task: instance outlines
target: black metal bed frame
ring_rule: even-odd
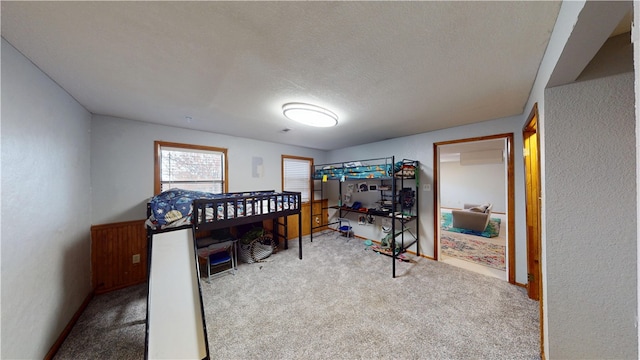
[[[343,189],[342,184],[346,181],[361,181],[369,180],[390,181],[391,191],[392,197],[391,212],[396,212],[398,184],[400,189],[404,188],[405,177],[396,177],[394,169],[396,162],[395,156],[386,157],[343,162],[337,162],[324,164],[314,165],[311,170],[314,187],[312,189],[313,198],[315,199],[315,192],[320,192],[320,199],[325,199],[324,188],[324,180],[322,177],[316,177],[316,170],[322,169],[328,166],[333,166],[339,168],[349,168],[348,164],[357,162],[364,163],[364,166],[380,166],[386,169],[390,166],[392,171],[385,176],[381,176],[363,179],[358,177],[351,177],[347,174],[341,177],[327,176],[326,181],[338,181],[339,201],[338,206],[329,206],[325,208],[321,208],[321,213],[317,214],[311,213],[311,233],[310,240],[313,241],[313,235],[314,229],[324,228],[338,223],[338,221],[329,222],[326,224],[313,224],[314,216],[318,215],[322,216],[322,212],[327,209],[334,209],[338,211],[339,217],[343,217],[343,214],[353,212],[375,216],[379,216],[391,219],[391,233],[395,234],[391,242],[392,270],[392,277],[396,278],[396,263],[397,255],[406,251],[408,247],[416,244],[416,255],[420,257],[419,234],[419,207],[418,203],[419,189],[419,174],[420,168],[418,160],[403,159],[399,162],[403,165],[414,165],[416,170],[414,177],[405,179],[415,181],[415,201],[416,205],[415,216],[408,220],[389,216],[390,211],[380,211],[373,209],[369,209],[365,212],[350,210],[342,205]],[[405,243],[404,234],[404,225],[412,221],[415,223],[415,229],[416,233],[413,240]],[[396,251],[396,244],[395,237],[401,235],[401,242],[399,251]],[[396,229],[396,221],[399,221],[402,227],[400,233]],[[320,181],[320,186],[316,186],[316,181]]]
[[[215,230],[273,219],[273,231],[276,242],[282,235],[284,239],[284,248],[288,250],[288,215],[298,215],[298,223],[299,259],[302,259],[302,209],[301,193],[285,191],[277,193],[273,190],[268,191],[224,193],[225,197],[213,199],[197,199],[192,202],[192,223],[176,227],[161,228],[155,229],[147,226],[147,276],[149,276],[151,266],[152,236],[155,234],[191,228],[193,232],[196,261],[198,261],[197,257],[196,232]],[[203,322],[206,351],[205,359],[209,359],[209,352],[204,307],[201,311]],[[148,340],[149,330],[147,321],[145,332],[145,359],[148,359]],[[218,220],[217,211],[218,206],[222,206],[224,216]],[[147,203],[147,219],[151,216],[152,212],[150,203]],[[279,211],[277,206],[279,202],[290,204]],[[201,305],[202,303],[202,291],[199,279],[198,283]],[[243,207],[244,213],[238,214],[239,204]],[[213,216],[207,218],[207,208],[212,212]],[[282,226],[285,234],[280,234],[278,226]],[[247,216],[248,205],[251,209],[251,215]],[[233,209],[233,216],[229,216],[229,209]],[[149,315],[149,307],[147,307],[147,320]],[[279,222],[278,218],[283,218],[283,223]],[[147,299],[150,293],[147,287]],[[266,211],[262,212],[266,204]],[[272,204],[276,205],[272,210]]]

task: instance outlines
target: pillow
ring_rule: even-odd
[[[488,203],[488,205],[487,203],[484,211],[486,213],[491,213],[492,208],[492,204]]]
[[[478,207],[473,207],[469,208],[469,211],[483,213],[485,212],[486,208],[485,206],[476,206]]]

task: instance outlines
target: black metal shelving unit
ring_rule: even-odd
[[[314,230],[339,224],[339,221],[327,222],[322,221],[325,211],[332,209],[338,210],[338,219],[351,212],[373,216],[391,220],[391,233],[395,234],[391,240],[391,254],[381,253],[392,257],[392,276],[396,278],[396,262],[399,254],[403,253],[411,246],[416,244],[416,254],[420,256],[419,241],[419,187],[419,175],[420,169],[418,161],[406,159],[396,162],[394,156],[389,157],[323,164],[312,166],[312,204],[314,199],[323,199],[327,198],[325,183],[337,181],[339,183],[338,190],[339,199],[337,205],[320,206],[320,213],[314,212],[314,206],[312,205],[310,219],[311,231],[310,238],[312,242]],[[376,209],[369,208],[366,212],[355,210],[342,205],[344,183],[365,180],[379,180],[380,206]],[[383,176],[368,178],[363,178],[353,174],[343,173],[339,170],[334,173],[338,176],[332,176],[330,169],[345,169],[356,163],[365,166],[377,166],[383,169],[392,169]],[[410,222],[415,228],[414,234],[409,227]],[[413,169],[412,175],[408,175],[407,169]],[[396,250],[396,242],[401,247]]]

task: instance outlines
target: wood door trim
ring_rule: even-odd
[[[512,284],[516,284],[515,277],[515,187],[514,164],[514,133],[503,133],[501,134],[451,140],[433,143],[433,169],[434,173],[433,177],[434,221],[434,259],[438,260],[439,241],[438,237],[440,220],[439,217],[439,184],[438,180],[439,164],[438,147],[444,145],[481,141],[485,140],[506,139],[506,149],[508,162],[507,167],[507,218],[508,270],[508,282]]]
[[[538,272],[534,275],[538,277],[538,294],[539,310],[540,344],[540,357],[545,360],[544,341],[544,314],[543,293],[542,262],[542,223],[541,202],[536,200],[537,208],[537,232],[538,236],[537,243],[538,248],[537,251],[539,258]],[[523,129],[523,146],[525,142],[525,135],[528,133],[536,133],[537,167],[537,192],[536,197],[541,198],[542,196],[541,176],[540,137],[540,125],[538,109],[538,104],[535,102]],[[525,176],[525,181],[527,176],[527,165],[525,160],[524,164]],[[525,218],[527,223],[527,229],[529,226],[529,214],[525,214]],[[527,187],[525,182],[525,198],[529,198]],[[527,245],[529,245],[529,233],[527,230]],[[531,269],[528,263],[527,268],[527,273]],[[527,258],[529,258],[529,250],[527,250]]]

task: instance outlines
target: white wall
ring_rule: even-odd
[[[560,57],[567,49],[571,36],[579,22],[583,23],[582,29],[589,28],[596,31],[605,25],[601,20],[612,15],[607,13],[610,9],[622,7],[629,4],[624,2],[606,4],[599,2],[589,2],[582,0],[574,1],[563,1],[558,17],[543,59],[539,68],[537,76],[525,109],[524,114],[528,115],[535,104],[537,104],[539,113],[538,132],[540,139],[541,169],[541,185],[542,195],[541,202],[542,218],[547,217],[546,203],[548,198],[546,181],[547,175],[547,159],[560,156],[568,157],[572,154],[565,153],[563,154],[549,153],[546,148],[546,138],[548,131],[546,127],[545,89]],[[541,261],[542,277],[543,327],[543,338],[545,357],[550,358],[549,349],[560,345],[561,340],[549,336],[550,312],[547,310],[555,306],[547,299],[548,291],[547,286],[556,282],[558,274],[551,278],[547,272],[547,260],[548,256],[547,237],[550,233],[547,229],[547,223],[543,220],[541,242],[542,248]],[[584,47],[589,48],[592,42],[582,36],[578,30],[576,42],[585,42]],[[570,321],[566,324],[567,328],[577,328],[581,326],[576,322]],[[573,49],[581,49],[574,43]],[[635,266],[637,258],[631,263]],[[616,26],[616,22],[612,20],[612,25]],[[583,56],[590,56],[586,51]],[[572,185],[564,185],[570,189]],[[527,119],[523,117],[523,124]],[[636,339],[638,334],[636,330]],[[594,25],[597,20],[598,24]]]
[[[546,186],[545,182],[546,172],[545,159],[547,155],[545,147],[545,135],[546,131],[545,120],[545,101],[544,92],[555,66],[563,51],[577,21],[578,17],[586,2],[581,0],[563,1],[544,56],[538,69],[538,73],[523,113],[526,116],[532,112],[533,107],[537,104],[538,112],[538,132],[540,147],[541,205],[541,215],[544,219],[546,212]],[[549,320],[548,315],[547,284],[555,280],[548,278],[546,267],[547,252],[546,242],[547,224],[543,221],[541,225],[541,248],[542,296],[541,300],[543,304],[542,325],[544,356],[549,359],[548,350],[550,341],[548,327]],[[523,116],[522,125],[526,125],[528,118]]]
[[[2,268],[1,276],[2,298],[1,357],[33,359],[44,357],[78,308],[90,292],[90,166],[88,154],[90,147],[90,114],[62,89],[2,38],[2,117],[1,132],[2,202],[1,206]]]
[[[506,163],[493,164],[461,165],[457,160],[453,162],[441,162],[439,170],[440,178],[440,203],[442,207],[455,208],[463,208],[463,204],[478,204],[491,203],[493,212],[507,213],[507,208],[506,191],[507,193],[506,168]]]
[[[549,358],[637,358],[636,301],[637,279],[636,259],[637,232],[635,156],[635,133],[633,72],[549,89],[545,92],[546,110],[545,118],[546,170],[546,211],[543,219],[546,225],[546,285],[548,334],[550,341],[547,349]]]
[[[636,106],[640,103],[640,72],[635,70],[635,99],[636,109],[635,113],[636,127],[635,131],[636,149],[636,215],[640,214],[640,125],[640,106]],[[634,60],[634,69],[640,69],[640,2],[635,1],[633,11],[632,37]],[[640,287],[640,267],[637,265],[640,258],[640,220],[636,225],[636,262],[637,273],[636,292]],[[638,309],[640,309],[640,294],[636,294],[636,318],[638,315]],[[637,328],[636,336],[638,340],[638,354],[640,354],[640,328]]]
[[[334,162],[376,158],[395,155],[399,159],[406,158],[420,161],[421,166],[420,173],[419,209],[420,247],[421,254],[432,257],[434,253],[433,239],[434,235],[433,212],[434,199],[433,186],[431,191],[422,191],[422,184],[428,184],[433,185],[433,143],[452,140],[507,133],[514,133],[514,161],[515,201],[516,205],[515,218],[515,236],[516,256],[515,263],[517,283],[526,284],[527,280],[526,257],[526,224],[524,214],[525,209],[523,164],[522,155],[522,120],[521,115],[425,133],[332,151],[328,153],[328,162]],[[369,237],[379,240],[379,234],[374,232],[365,233],[361,236]]]
[[[317,162],[324,162],[325,151],[253,140],[249,139],[148,123],[119,118],[94,115],[91,122],[91,175],[93,216],[91,224],[100,224],[141,219],[146,217],[146,202],[153,196],[154,182],[154,141],[158,140],[165,141],[227,148],[229,169],[228,178],[230,192],[256,190],[281,190],[281,154],[315,158]],[[252,160],[255,156],[263,158],[263,176],[259,178],[252,177]]]

